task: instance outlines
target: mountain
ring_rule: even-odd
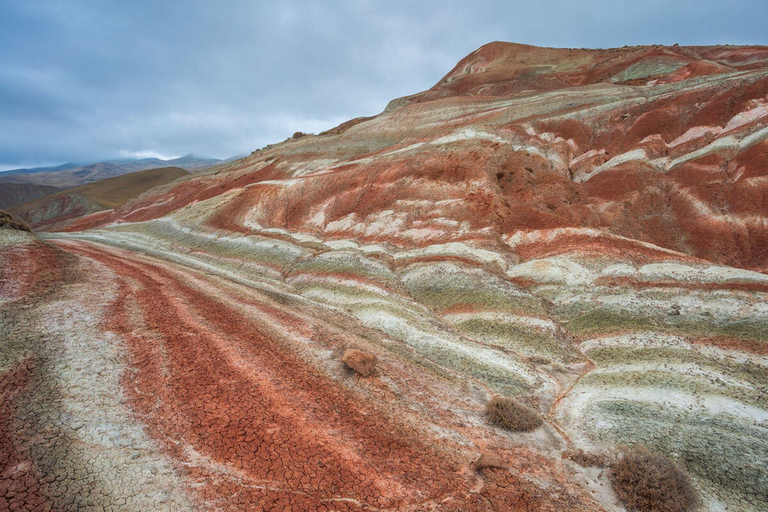
[[[468,55],[431,89],[392,101],[380,115],[352,120],[316,136],[302,135],[148,191],[110,211],[82,217],[42,239],[18,233],[0,245],[5,350],[8,427],[0,426],[14,470],[9,485],[33,496],[38,482],[46,482],[47,496],[65,496],[86,506],[109,493],[130,509],[144,496],[161,496],[168,509],[622,511],[633,493],[672,500],[646,509],[693,511],[682,470],[689,476],[705,510],[768,510],[768,274],[768,48],[750,46],[686,47],[643,46],[601,50],[554,49],[496,42]],[[658,455],[642,456],[624,489],[611,456],[624,446],[643,446]],[[95,484],[70,476],[109,473]],[[155,475],[138,489],[132,474]]]
[[[57,192],[60,188],[44,185],[40,185],[25,183],[0,183],[0,209],[8,210],[17,205],[38,199]]]
[[[42,230],[60,228],[85,215],[115,208],[150,189],[171,182],[190,173],[180,167],[164,167],[125,174],[57,192],[37,200],[18,205],[13,209],[14,213],[29,222],[32,228]]]
[[[424,183],[480,180],[474,186],[484,201],[465,201],[464,215],[448,217],[454,222],[467,222],[503,234],[525,229],[587,227],[649,243],[716,262],[756,270],[768,269],[768,227],[761,221],[768,206],[760,162],[766,151],[766,108],[764,71],[768,58],[768,50],[758,47],[645,47],[608,50],[557,50],[494,42],[469,55],[430,91],[393,101],[383,115],[353,126],[338,136],[306,137],[281,144],[226,167],[230,172],[202,175],[174,193],[174,199],[158,211],[150,204],[157,198],[147,198],[142,217],[170,212],[187,193],[191,199],[201,189],[229,188],[266,179],[300,178],[300,183],[325,183],[302,191],[301,204],[268,220],[270,224],[338,236],[354,234],[342,226],[355,225],[354,235],[365,232],[386,187],[393,197],[399,197],[403,181],[345,193],[361,200],[329,200],[326,190],[340,179],[335,169],[364,169],[370,180],[384,171]],[[392,232],[391,241],[405,246],[452,241],[458,233],[435,221],[433,213],[397,212],[391,215],[409,217],[404,226],[423,221],[425,230]],[[118,211],[115,215],[134,218],[130,211]],[[426,196],[428,188],[408,195]],[[257,193],[247,188],[239,196]],[[281,193],[293,197],[292,188]]]
[[[23,183],[52,186],[67,188],[76,186],[147,169],[166,167],[179,167],[189,171],[196,171],[211,167],[223,161],[216,159],[200,158],[190,154],[175,159],[163,160],[157,158],[135,159],[121,159],[82,165],[70,163],[59,166],[12,170],[0,172],[0,189],[7,183]]]

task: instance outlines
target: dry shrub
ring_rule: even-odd
[[[565,366],[558,362],[554,362],[550,364],[550,368],[552,371],[564,373],[568,370]]]
[[[688,475],[670,459],[661,455],[654,454],[642,447],[628,449],[613,463],[609,474],[614,491],[629,511],[646,512],[687,512],[692,510],[698,505],[698,495]]]
[[[27,223],[20,219],[4,211],[0,210],[0,228],[15,229],[15,230],[32,231]]]
[[[562,458],[571,460],[583,467],[604,467],[610,464],[610,458],[607,454],[601,453],[594,453],[586,452],[580,448],[575,450],[568,450],[563,453]]]
[[[486,407],[486,415],[490,423],[496,426],[512,431],[530,431],[535,429],[541,425],[543,421],[540,415],[534,410],[529,407],[509,398],[500,397],[496,397],[489,401]]]
[[[552,363],[551,359],[545,356],[537,354],[535,354],[528,357],[528,362],[532,364],[539,365],[546,365]]]

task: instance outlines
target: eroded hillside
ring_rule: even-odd
[[[602,468],[585,468],[562,456],[576,449],[595,452],[638,443],[674,459],[693,476],[704,509],[758,511],[768,507],[768,275],[768,167],[768,49],[757,47],[650,47],[609,50],[556,50],[493,42],[470,55],[429,91],[393,101],[381,115],[345,124],[320,136],[303,136],[157,188],[110,211],[87,216],[42,239],[2,230],[2,397],[5,414],[0,430],[6,452],[0,501],[64,508],[97,505],[116,510],[149,504],[171,510],[621,510]],[[487,422],[484,407],[496,395],[514,398],[539,412],[545,424],[530,433],[510,433]],[[340,360],[348,347],[377,356],[373,375],[359,377]]]

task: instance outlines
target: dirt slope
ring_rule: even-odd
[[[389,241],[405,248],[447,242],[464,236],[444,223],[467,223],[472,234],[489,240],[520,230],[568,227],[594,228],[727,265],[764,271],[768,257],[768,229],[764,223],[768,182],[763,164],[768,154],[768,83],[765,47],[664,48],[650,47],[604,50],[567,50],[550,50],[497,42],[478,50],[430,91],[393,101],[383,114],[353,126],[339,134],[303,138],[279,144],[210,173],[206,173],[134,206],[118,209],[109,219],[143,220],[169,213],[192,199],[207,199],[231,189],[238,189],[208,222],[226,218],[225,229],[246,229],[241,214],[257,203],[267,213],[257,221],[264,225],[340,238],[351,236]],[[440,212],[412,208],[419,201],[444,201]],[[388,234],[370,226],[386,220],[402,227]],[[675,58],[686,66],[657,65],[658,57]]]

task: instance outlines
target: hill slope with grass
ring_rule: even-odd
[[[59,188],[45,185],[40,185],[21,183],[0,183],[0,209],[8,210],[18,205],[28,202],[33,201],[52,194],[60,190]]]
[[[64,190],[47,196],[41,199],[16,206],[12,211],[27,220],[34,229],[50,229],[64,226],[80,217],[101,211],[114,209],[129,200],[153,188],[189,175],[189,171],[176,167],[165,167],[131,173]]]

